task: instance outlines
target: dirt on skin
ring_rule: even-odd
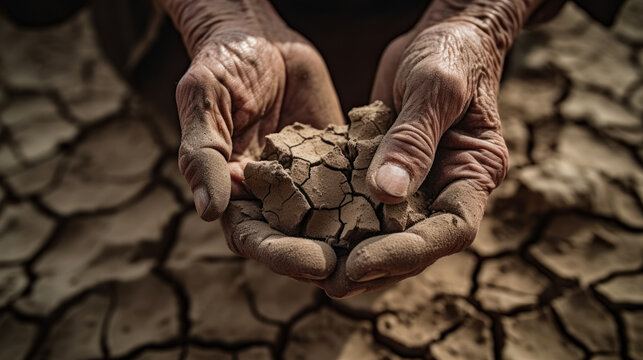
[[[370,197],[366,185],[366,172],[377,147],[394,120],[392,111],[379,100],[369,105],[353,109],[349,113],[350,125],[330,126],[322,130],[298,123],[286,127],[279,133],[268,135],[260,161],[249,163],[245,169],[246,184],[255,197],[261,200],[261,214],[271,227],[288,235],[323,240],[336,248],[351,249],[364,238],[380,234],[403,231],[428,216],[427,209],[428,199],[422,188],[408,200],[397,205],[380,204]],[[249,202],[239,202],[246,205],[251,206]]]

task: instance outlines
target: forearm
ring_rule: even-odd
[[[192,58],[212,36],[226,32],[241,32],[251,35],[259,36],[264,35],[266,23],[274,22],[278,17],[269,4],[264,0],[241,0],[237,1],[229,0],[155,0],[160,7],[170,16],[175,26],[182,36],[185,45]]]

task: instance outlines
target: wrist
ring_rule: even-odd
[[[505,54],[511,46],[525,24],[535,10],[547,0],[436,0],[429,8],[418,25],[422,27],[426,27],[445,22],[465,22],[475,26],[486,36],[492,39],[495,46],[501,54]]]
[[[263,34],[256,9],[263,0],[250,0],[235,2],[224,0],[156,0],[157,4],[169,15],[180,34],[191,58],[195,56],[211,38],[227,32],[246,33],[250,35],[260,36]]]

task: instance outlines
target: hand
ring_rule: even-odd
[[[497,95],[504,56],[512,41],[531,11],[539,5],[539,1],[436,0],[416,28],[392,42],[382,57],[372,93],[372,100],[380,99],[394,107],[399,115],[379,146],[367,173],[367,184],[373,197],[384,203],[398,203],[414,193],[423,183],[434,201],[428,206],[432,216],[401,233],[373,237],[358,244],[345,259],[339,259],[337,269],[330,278],[318,283],[332,296],[343,297],[388,285],[419,273],[439,258],[465,249],[474,239],[485,209],[487,197],[504,179],[508,163],[508,153],[502,137],[497,107]]]
[[[334,272],[323,280],[311,276],[301,279],[324,289],[329,296],[340,298],[350,296],[388,285],[419,273],[439,258],[466,248],[474,238],[481,220],[488,195],[503,179],[507,164],[507,152],[500,130],[500,123],[496,108],[496,96],[502,63],[501,53],[492,47],[493,39],[469,22],[438,23],[417,33],[404,36],[389,46],[382,59],[373,92],[372,100],[383,99],[396,107],[398,117],[381,142],[367,173],[367,185],[372,196],[383,203],[398,203],[414,193],[422,183],[434,201],[428,206],[432,216],[403,232],[377,236],[363,240],[347,256],[337,259]],[[238,215],[238,210],[231,232],[231,244],[265,243],[263,252],[269,253],[270,241],[286,241],[294,243],[305,239],[287,237],[260,221],[259,211],[254,211],[254,216]],[[383,176],[378,173],[383,170],[391,172]],[[280,273],[289,273],[283,269],[276,269]],[[286,263],[290,257],[281,257]]]
[[[242,183],[245,163],[257,157],[262,149],[265,135],[274,132],[295,121],[308,123],[320,129],[330,124],[343,124],[343,115],[326,67],[321,57],[311,44],[287,27],[268,3],[263,0],[250,0],[242,3],[217,0],[159,0],[160,4],[169,13],[182,36],[192,59],[191,65],[177,86],[176,95],[182,135],[179,157],[179,168],[193,191],[196,209],[202,218],[209,221],[218,218],[227,207],[230,198],[246,197],[247,193]],[[335,254],[327,244],[307,240],[303,242],[273,241],[270,254],[258,251],[259,243],[244,243],[245,248],[235,249],[275,268],[280,265],[271,263],[287,252],[298,270],[290,276],[311,276],[318,279],[326,276],[333,270],[324,265],[320,268],[311,267],[299,253],[319,257],[334,268]]]

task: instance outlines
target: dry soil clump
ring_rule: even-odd
[[[262,217],[274,228],[288,235],[323,240],[337,248],[351,249],[364,238],[383,233],[402,231],[426,217],[427,198],[422,189],[407,201],[394,205],[380,204],[370,197],[366,187],[366,173],[376,149],[393,121],[393,112],[379,100],[370,105],[354,109],[349,112],[350,125],[330,126],[322,131],[307,125],[297,123],[286,127],[279,133],[268,135],[260,161],[249,163],[245,170],[246,183],[251,192],[262,202]]]

